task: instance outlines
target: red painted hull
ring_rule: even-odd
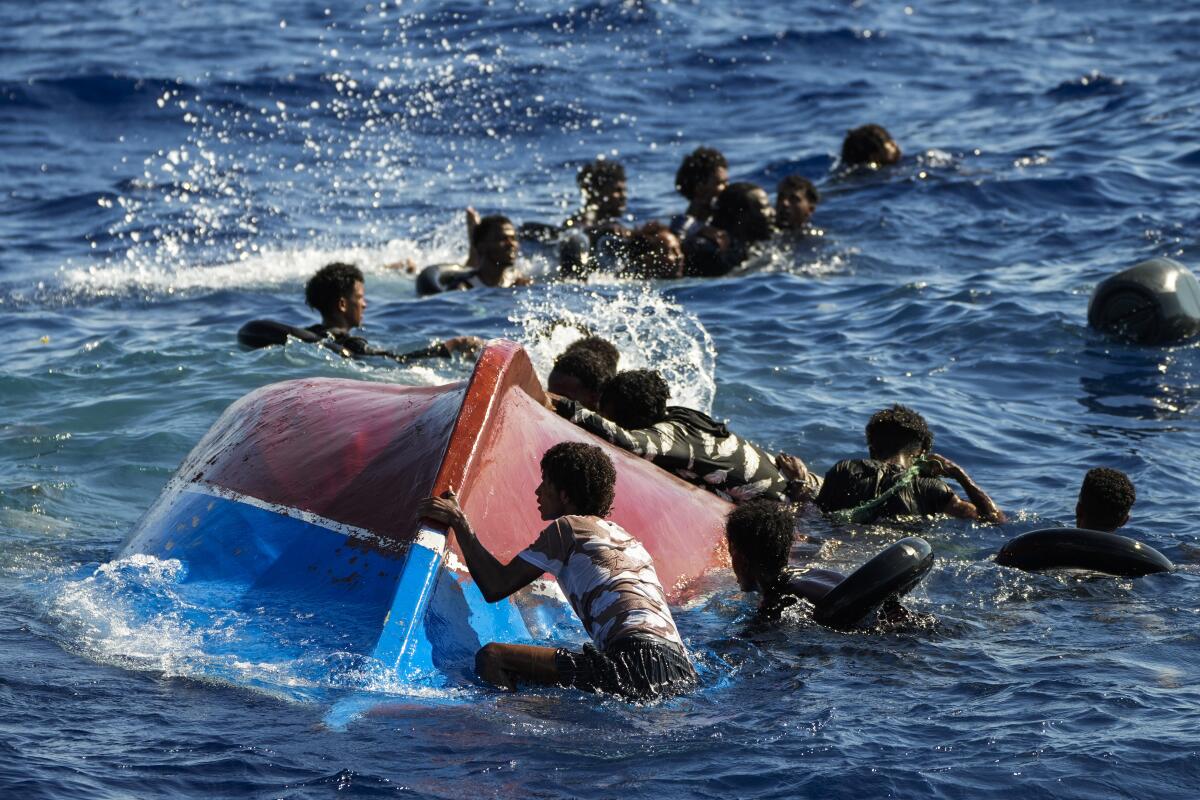
[[[531,542],[545,523],[539,519],[534,492],[540,480],[539,459],[546,449],[560,441],[587,441],[605,448],[616,466],[618,478],[612,519],[639,538],[654,558],[659,576],[672,600],[680,600],[690,580],[726,561],[722,531],[729,505],[723,500],[597,438],[545,408],[543,390],[524,351],[514,342],[495,340],[487,346],[468,382],[430,388],[403,387],[334,379],[297,380],[265,387],[237,402],[192,453],[179,475],[184,482],[205,484],[286,509],[296,509],[358,530],[354,546],[399,553],[414,539],[418,524],[414,509],[419,500],[453,485],[481,540],[502,560],[508,560]]]

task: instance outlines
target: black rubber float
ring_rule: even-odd
[[[1123,577],[1135,577],[1173,570],[1173,563],[1155,548],[1128,537],[1113,533],[1074,528],[1056,528],[1029,532],[1015,538],[1004,545],[996,556],[996,563],[1029,571],[1053,569],[1082,569]]]
[[[907,537],[893,544],[872,558],[840,582],[815,604],[812,618],[821,625],[841,630],[853,628],[887,601],[901,597],[913,589],[928,573],[934,563],[934,554],[928,542],[918,537]]]
[[[416,279],[416,292],[418,296],[426,296],[440,293],[457,287],[466,282],[476,274],[475,270],[449,265],[430,265],[421,270]]]
[[[1194,274],[1178,262],[1164,258],[1153,258],[1112,276],[1097,285],[1089,302],[1088,321],[1092,328],[1141,344],[1165,344],[1183,340],[1200,332],[1200,284]]]
[[[254,320],[248,322],[239,329],[237,336],[239,343],[245,347],[255,349],[275,345],[285,344],[289,336],[307,342],[318,342],[321,338],[311,331],[271,320]]]

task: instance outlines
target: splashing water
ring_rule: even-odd
[[[648,285],[601,287],[563,284],[538,293],[528,292],[520,295],[509,321],[520,328],[517,337],[525,346],[536,369],[543,378],[548,375],[555,358],[572,342],[585,335],[595,335],[611,340],[621,352],[620,369],[658,369],[671,388],[671,402],[709,412],[715,393],[715,372],[716,350],[711,338],[697,317]]]

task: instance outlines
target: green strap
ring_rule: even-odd
[[[876,497],[853,508],[835,511],[829,514],[830,519],[838,523],[868,523],[875,517],[875,511],[900,491],[911,484],[920,473],[927,460],[925,456],[920,456],[914,460],[908,469],[886,490]]]

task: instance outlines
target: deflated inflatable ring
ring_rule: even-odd
[[[906,537],[886,548],[840,582],[815,604],[812,617],[815,621],[825,626],[841,630],[853,628],[889,599],[901,597],[917,585],[932,567],[935,558],[931,547],[925,540],[918,537]]]
[[[996,556],[996,564],[1032,571],[1060,568],[1084,569],[1124,577],[1137,577],[1153,573],[1173,571],[1173,565],[1160,551],[1131,538],[1113,533],[1074,528],[1057,528],[1029,532],[1016,537],[1004,545]]]

